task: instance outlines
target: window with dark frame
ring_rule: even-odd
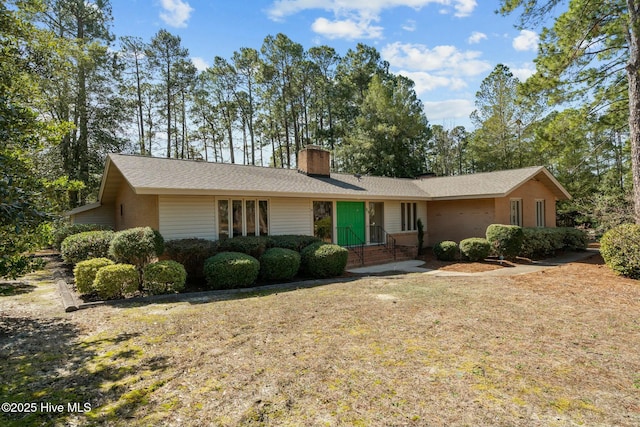
[[[409,203],[401,202],[401,231],[413,231],[417,230],[417,203],[413,202]]]
[[[269,234],[269,209],[267,200],[244,199],[218,200],[218,238],[221,240],[231,237],[244,236],[265,236]]]

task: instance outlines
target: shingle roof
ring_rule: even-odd
[[[376,198],[421,200],[498,197],[504,196],[530,179],[540,179],[551,188],[559,199],[570,198],[569,194],[543,166],[494,172],[417,180],[366,176],[360,178],[347,174],[332,173],[330,178],[312,177],[293,170],[229,164],[192,161],[117,154],[111,154],[108,159],[100,195],[103,204],[116,192],[105,188],[108,184],[107,175],[116,182],[122,175],[137,194],[181,194],[202,195],[206,194],[258,196],[268,194],[274,196],[307,196],[363,200]]]
[[[261,194],[301,195],[364,199],[371,198],[397,198],[427,199],[427,195],[415,185],[415,180],[365,176],[360,178],[347,174],[332,173],[331,178],[311,177],[291,169],[284,169],[217,163],[212,163],[140,156],[112,154],[108,159],[121,173],[138,194],[219,194],[224,193],[241,195],[246,194],[256,195]]]
[[[471,198],[503,197],[518,187],[531,179],[537,179],[543,181],[554,193],[560,199],[570,198],[569,194],[543,166],[532,167],[491,172],[424,179],[418,181],[418,186],[426,192],[432,199]]]

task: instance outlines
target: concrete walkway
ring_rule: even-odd
[[[349,269],[350,273],[366,275],[371,274],[394,273],[424,273],[430,275],[439,277],[468,276],[509,276],[525,274],[536,272],[568,263],[579,261],[590,257],[600,252],[596,249],[590,248],[585,251],[568,253],[561,256],[544,260],[535,261],[531,264],[518,264],[513,267],[506,267],[488,271],[471,273],[429,269],[421,267],[425,262],[417,260],[402,261],[373,266]]]

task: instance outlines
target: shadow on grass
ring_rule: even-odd
[[[65,319],[46,319],[0,316],[0,402],[15,403],[0,412],[0,426],[31,426],[83,424],[82,418],[87,417],[98,423],[129,416],[142,404],[143,400],[127,397],[131,392],[130,388],[116,385],[143,368],[159,373],[166,368],[166,360],[156,360],[148,364],[135,348],[124,345],[138,334],[118,334],[89,342],[78,342],[79,330]],[[86,410],[100,408],[109,406],[111,410],[82,414]],[[109,353],[104,349],[116,349]]]
[[[0,297],[5,296],[12,296],[29,293],[36,289],[36,286],[30,284],[26,282],[18,281],[0,281]]]
[[[345,283],[360,280],[365,276],[350,276],[325,279],[318,279],[295,282],[274,284],[243,288],[223,290],[216,290],[197,292],[189,292],[141,297],[137,297],[119,300],[104,301],[104,304],[112,305],[120,307],[138,307],[153,304],[184,302],[192,304],[202,304],[219,301],[239,300],[256,297],[262,297],[275,294],[328,285],[336,283]]]

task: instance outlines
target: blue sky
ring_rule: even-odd
[[[497,0],[209,0],[113,0],[114,33],[118,36],[139,36],[148,42],[161,28],[181,37],[183,46],[188,49],[193,62],[200,69],[212,63],[215,56],[227,58],[242,47],[251,47],[259,50],[266,35],[283,33],[306,49],[318,45],[330,45],[342,56],[359,43],[374,46],[389,63],[392,72],[410,77],[416,83],[416,90],[425,107],[425,113],[431,124],[439,124],[449,128],[461,125],[472,131],[469,115],[474,109],[475,94],[484,78],[500,63],[507,65],[515,76],[524,81],[533,72],[538,40],[536,32],[517,30],[514,26],[517,17],[503,17],[494,12],[500,6]]]

